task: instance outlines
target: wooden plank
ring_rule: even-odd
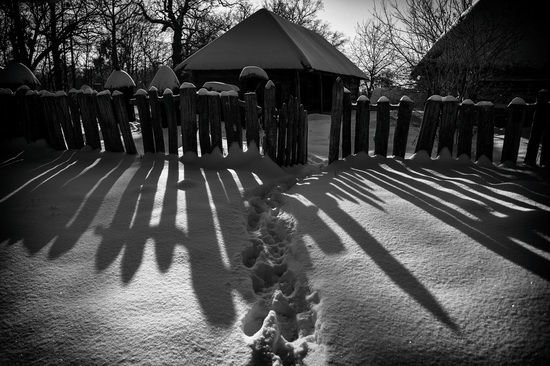
[[[55,93],[54,99],[55,101],[56,115],[60,123],[64,134],[65,140],[69,149],[75,149],[79,148],[77,142],[75,138],[74,128],[72,123],[70,114],[69,110],[68,95],[63,91],[59,91]]]
[[[80,108],[86,143],[89,146],[94,149],[101,149],[101,141],[99,133],[96,111],[94,101],[95,97],[91,89],[87,89],[81,94],[77,94],[77,100]]]
[[[246,133],[247,145],[249,149],[251,145],[254,142],[259,152],[260,148],[259,128],[258,113],[257,98],[255,93],[246,93],[244,97],[245,99],[245,113]]]
[[[292,116],[293,120],[292,126],[293,130],[292,132],[291,155],[291,165],[297,164],[298,158],[298,144],[299,126],[300,118],[301,118],[299,98],[295,96],[294,101],[294,112]]]
[[[285,151],[285,166],[291,166],[293,163],[293,143],[295,142],[294,135],[295,111],[296,113],[295,104],[295,98],[292,96],[290,96],[289,101],[287,105],[286,124],[286,131],[287,133]]]
[[[427,151],[428,155],[431,156],[437,128],[439,121],[442,104],[442,97],[435,95],[428,98],[424,109],[424,113],[419,133],[417,140],[417,144],[414,152],[417,153],[422,150]]]
[[[494,118],[494,105],[490,102],[479,102],[475,104],[477,116],[478,126],[476,149],[476,162],[484,155],[491,161],[493,160]]]
[[[376,127],[374,139],[374,146],[375,144],[374,153],[376,155],[387,156],[388,145],[390,124],[390,105],[389,100],[386,96],[381,96],[377,102],[378,108],[376,114],[377,118],[376,123]]]
[[[286,165],[286,148],[287,126],[287,119],[288,109],[286,103],[283,104],[279,112],[278,131],[277,154],[277,163],[280,167]]]
[[[123,152],[124,148],[122,143],[118,126],[114,112],[110,92],[106,90],[97,94],[96,98],[99,110],[99,114],[98,114],[102,131],[106,151],[117,152]]]
[[[163,132],[162,125],[162,108],[157,88],[153,86],[149,90],[149,103],[151,111],[151,123],[155,144],[155,152],[165,152],[165,148]]]
[[[354,149],[354,153],[357,154],[363,151],[368,154],[369,142],[369,132],[370,110],[370,100],[365,96],[363,95],[358,98],[357,102],[356,113],[355,134]]]
[[[135,95],[135,102],[138,109],[139,120],[140,122],[144,153],[150,152],[155,154],[155,145],[151,119],[149,103],[147,93],[144,89],[139,89]]]
[[[459,109],[459,113],[457,121],[457,158],[464,154],[471,159],[472,153],[472,146],[473,128],[476,115],[475,105],[470,99],[466,99],[460,104]]]
[[[28,112],[27,101],[26,95],[29,90],[29,86],[23,85],[16,90],[15,97],[15,105],[17,117],[13,121],[17,124],[17,129],[16,136],[23,136],[29,143],[30,116]]]
[[[178,154],[178,140],[177,121],[177,117],[176,108],[175,104],[172,89],[166,88],[163,94],[163,104],[166,118],[168,134],[168,150],[169,154]]]
[[[342,157],[344,158],[350,155],[352,150],[351,147],[351,96],[350,91],[346,88],[344,88],[343,101],[343,106],[342,129]]]
[[[220,97],[219,93],[214,91],[208,91],[208,98],[209,120],[211,135],[211,147],[212,151],[217,147],[218,147],[223,156],[224,151],[222,143],[221,116],[220,117],[221,112]]]
[[[536,165],[541,139],[545,129],[545,127],[548,132],[549,130],[546,126],[550,118],[550,106],[549,104],[550,94],[548,90],[541,90],[538,94],[536,102],[532,125],[528,144],[524,162],[531,165]]]
[[[343,108],[343,83],[340,77],[338,77],[333,85],[332,96],[331,123],[329,138],[329,153],[328,160],[329,164],[339,159],[340,141],[340,131],[342,122]]]
[[[197,102],[196,87],[190,83],[183,83],[180,87],[180,106],[181,126],[183,150],[184,154],[187,152],[192,152],[198,155],[197,136],[197,128],[198,130],[196,113],[197,107]]]
[[[44,113],[46,121],[48,128],[47,140],[49,144],[53,149],[58,150],[66,150],[67,148],[63,136],[60,123],[58,121],[56,113],[55,100],[54,95],[49,92],[44,92],[41,97],[41,99],[43,102]]]
[[[437,155],[440,155],[441,151],[446,147],[449,151],[452,156],[454,142],[454,138],[456,129],[456,123],[458,112],[459,100],[451,96],[444,97],[442,102],[441,117],[441,122],[438,142]]]
[[[300,151],[301,153],[301,159],[297,162],[300,164],[307,164],[308,158],[308,114],[306,110],[302,110],[301,123],[302,126],[300,139],[302,142]]]
[[[509,115],[505,131],[505,135],[501,158],[501,163],[509,161],[515,164],[517,160],[522,131],[523,129],[526,111],[526,102],[521,98],[514,98],[508,106],[508,111]]]
[[[210,128],[209,117],[208,104],[208,100],[207,89],[201,88],[197,94],[197,101],[199,121],[198,132],[199,130],[199,140],[201,151],[201,156],[211,152]]]
[[[82,148],[84,145],[84,139],[82,129],[81,114],[79,106],[77,99],[77,94],[81,94],[84,92],[81,90],[71,89],[69,92],[68,102],[69,100],[69,109],[74,132],[75,143],[78,149]]]
[[[277,149],[277,131],[276,110],[275,106],[276,100],[276,90],[275,85],[270,79],[266,84],[264,92],[264,127],[266,135],[266,142],[264,148],[264,152],[271,160],[276,161]]]
[[[296,141],[297,139],[296,147],[297,151],[296,156],[296,164],[303,164],[304,156],[304,143],[308,144],[307,141],[304,141],[304,125],[303,120],[304,108],[303,104],[300,104],[298,109],[296,118],[297,118],[296,125],[297,123],[297,132]]]
[[[407,143],[408,136],[413,107],[413,103],[411,99],[407,96],[403,96],[400,100],[398,110],[398,115],[394,133],[393,146],[393,155],[399,157],[404,158],[406,153]]]
[[[122,135],[123,140],[125,149],[128,154],[136,154],[137,152],[134,141],[131,131],[128,113],[128,109],[126,103],[126,97],[122,92],[118,91],[114,91],[112,95],[113,107],[115,116]]]

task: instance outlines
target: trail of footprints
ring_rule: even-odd
[[[259,298],[242,321],[243,332],[249,337],[253,351],[252,365],[300,365],[308,350],[308,342],[315,342],[316,304],[320,302],[317,293],[311,293],[300,263],[294,257],[292,251],[292,239],[295,223],[290,216],[281,211],[284,201],[282,186],[277,186],[266,195],[252,198],[247,201],[248,217],[248,230],[250,237],[250,245],[242,251],[243,264],[251,270],[251,278],[254,291]]]

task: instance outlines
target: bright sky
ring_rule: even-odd
[[[324,9],[318,13],[319,18],[330,23],[332,30],[343,32],[351,41],[354,37],[356,24],[371,17],[370,11],[373,9],[374,4],[380,0],[323,0],[324,5]],[[263,0],[252,0],[252,3],[257,6],[261,6],[263,4]]]

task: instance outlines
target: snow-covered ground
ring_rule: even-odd
[[[329,117],[311,114],[309,139],[310,165],[281,168],[252,148],[245,152],[233,148],[225,158],[219,152],[200,158],[188,154],[182,158],[155,153],[139,156],[83,150],[53,151],[41,140],[24,150],[18,141],[1,147],[0,222],[0,364],[43,365],[78,364],[128,364],[235,365],[294,364],[317,365],[444,364],[548,364],[550,360],[550,186],[543,172],[516,166],[507,168],[453,159],[447,156],[431,160],[422,154],[404,160],[360,154],[326,167]]]

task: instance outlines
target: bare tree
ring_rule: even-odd
[[[309,29],[321,35],[335,47],[342,47],[347,40],[342,32],[334,31],[330,30],[330,24],[318,18],[318,12],[324,9],[323,0],[264,0],[263,6],[267,9],[284,18],[294,23]]]
[[[366,86],[369,99],[375,87],[379,87],[390,83],[388,79],[392,74],[395,67],[396,53],[384,31],[384,25],[378,21],[370,19],[358,24],[356,28],[356,35],[351,45],[351,57],[356,64],[368,77],[366,81]]]

